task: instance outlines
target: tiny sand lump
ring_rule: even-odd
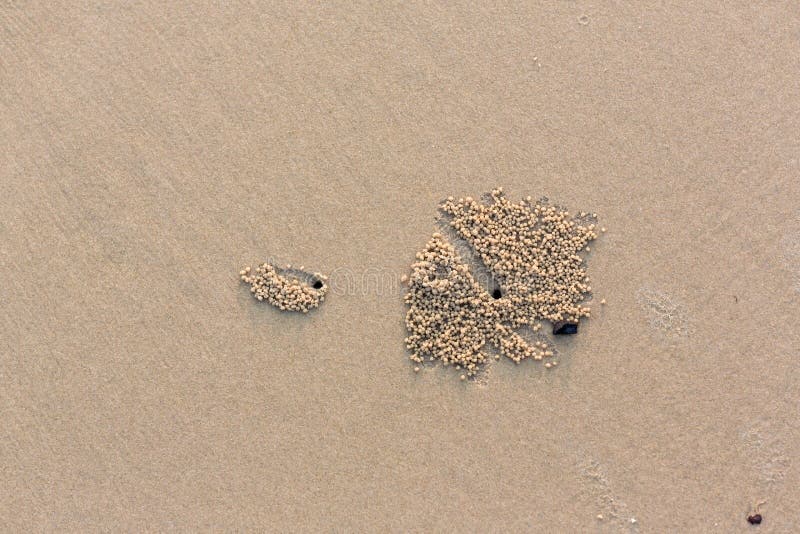
[[[532,203],[529,198],[517,203],[506,200],[500,187],[491,192],[491,201],[487,206],[468,198],[455,200],[451,196],[439,206],[457,237],[468,243],[501,287],[493,296],[476,282],[468,265],[441,233],[435,233],[412,267],[405,300],[409,307],[406,318],[408,333],[406,340],[412,362],[423,363],[426,357],[464,370],[460,378],[475,376],[489,359],[482,350],[487,341],[516,363],[528,358],[539,360],[553,356],[555,350],[542,335],[533,334],[537,341],[526,341],[516,330],[527,324],[534,333],[541,329],[540,321],[577,323],[581,318],[590,316],[590,309],[582,305],[591,291],[581,251],[588,250],[587,244],[596,238],[594,216],[583,213],[573,219],[567,211],[546,204],[546,199]]]
[[[251,268],[247,267],[240,272],[241,280],[251,286],[250,290],[254,297],[260,301],[265,300],[281,310],[307,312],[312,309],[317,308],[324,299],[329,287],[327,283],[327,277],[319,273],[309,274],[304,271],[290,268],[282,269],[266,263],[256,268],[255,274],[251,274]]]

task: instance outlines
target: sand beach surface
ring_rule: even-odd
[[[157,2],[0,0],[0,530],[8,532],[244,531],[431,532],[797,532],[800,527],[800,100],[800,12],[795,1],[630,3],[553,0],[537,2]],[[554,339],[559,365],[490,358],[484,373],[461,381],[458,371],[427,361],[417,373],[407,350],[403,277],[439,226],[438,205],[449,196],[478,198],[500,185],[511,200],[546,197],[573,212],[595,213],[605,230],[584,254],[594,299],[577,335]],[[238,273],[266,261],[328,276],[324,303],[306,313],[287,312],[255,299]],[[745,521],[760,500],[761,525]]]

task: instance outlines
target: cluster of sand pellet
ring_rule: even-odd
[[[451,218],[450,224],[474,249],[502,286],[503,294],[513,302],[523,325],[539,319],[553,321],[576,321],[590,314],[589,308],[581,305],[591,290],[583,259],[579,253],[589,249],[588,243],[597,237],[594,224],[583,225],[570,216],[569,212],[528,199],[515,203],[506,199],[501,188],[491,191],[492,204],[484,205],[469,198],[454,200],[449,198],[439,208]]]
[[[251,285],[250,292],[260,301],[266,301],[282,310],[306,312],[312,309],[317,308],[324,299],[329,286],[326,282],[328,278],[318,273],[310,275],[298,271],[298,274],[313,281],[311,285],[302,281],[296,276],[290,276],[289,269],[281,270],[270,264],[265,263],[256,268],[255,274],[251,274],[251,268],[247,267],[240,272],[241,281]]]
[[[488,340],[500,353],[518,363],[529,357],[539,360],[554,355],[551,347],[541,340],[529,343],[515,331],[526,324],[536,333],[540,328],[539,320],[576,322],[590,315],[590,309],[582,304],[591,290],[580,251],[589,249],[587,244],[597,237],[594,224],[582,224],[567,212],[540,202],[531,203],[529,199],[516,203],[506,200],[500,188],[491,192],[491,204],[484,205],[470,198],[458,199],[448,198],[440,207],[459,237],[464,239],[478,254],[486,267],[500,284],[502,298],[494,298],[477,283],[466,264],[442,235],[436,233],[413,265],[405,300],[410,307],[405,320],[409,334],[406,340],[413,362],[422,363],[426,357],[464,370],[463,378],[475,375],[488,358],[482,350]]]
[[[544,354],[538,353],[508,326],[514,313],[511,302],[505,299],[494,299],[475,282],[467,264],[463,262],[452,246],[444,240],[440,234],[435,234],[424,251],[417,255],[418,261],[412,265],[413,271],[409,281],[409,290],[404,299],[410,306],[406,319],[409,335],[406,339],[407,346],[413,353],[410,359],[421,364],[426,355],[433,359],[440,359],[444,365],[452,364],[459,369],[464,369],[466,376],[473,376],[486,361],[486,354],[481,350],[488,340],[492,343],[505,355],[517,362],[531,356],[541,358]]]

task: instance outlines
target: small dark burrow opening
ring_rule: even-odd
[[[502,297],[502,293],[500,289],[499,288],[495,288],[492,293],[492,297],[495,299],[498,299]]]
[[[323,286],[323,282],[319,280],[318,280],[314,282],[313,287],[315,289],[321,289]]]

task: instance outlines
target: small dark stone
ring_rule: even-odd
[[[558,321],[553,324],[553,335],[570,335],[577,334],[578,330],[578,324],[564,321]]]
[[[762,522],[762,518],[761,514],[755,513],[757,514],[752,514],[747,517],[747,521],[751,524],[756,525],[760,524]]]
[[[318,280],[313,284],[313,288],[317,289],[321,289],[323,286],[323,285],[322,281]]]
[[[502,294],[500,289],[498,288],[492,292],[492,296],[494,299],[498,299],[501,298]]]

